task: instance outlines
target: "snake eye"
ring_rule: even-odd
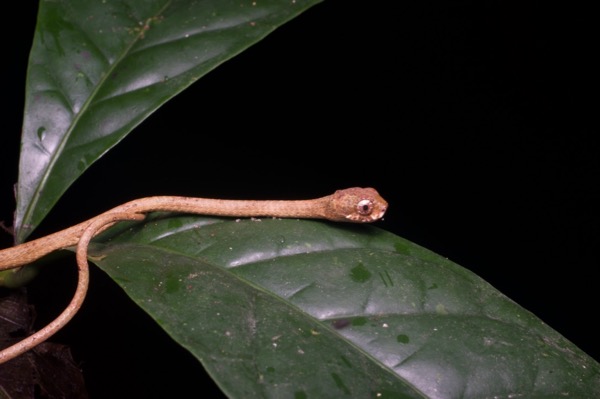
[[[362,199],[364,200],[359,201],[357,205],[357,211],[360,215],[367,216],[371,214],[373,210],[373,203],[372,201],[367,199]]]

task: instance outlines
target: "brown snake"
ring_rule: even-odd
[[[8,249],[0,250],[0,270],[28,264],[56,250],[73,246],[77,244],[81,235],[93,221],[103,215],[116,213],[127,214],[143,214],[158,211],[234,217],[265,217],[326,219],[331,221],[372,222],[381,218],[387,209],[387,203],[373,188],[350,188],[337,191],[331,195],[311,200],[229,200],[186,197],[161,196],[143,198],[125,203],[84,222],[58,232]],[[98,233],[110,226],[110,224],[101,229]]]
[[[163,196],[143,198],[125,203],[86,221],[53,234],[0,251],[0,270],[10,269],[28,264],[54,251],[77,245],[77,262],[79,269],[79,281],[76,293],[71,303],[55,320],[39,331],[12,346],[0,351],[0,364],[21,354],[47,339],[69,321],[79,309],[87,291],[88,279],[87,249],[90,240],[99,233],[121,220],[142,220],[147,213],[159,211],[233,217],[311,218],[345,222],[367,223],[379,220],[387,210],[387,202],[372,188],[360,188],[356,187],[337,191],[329,196],[306,200],[231,200],[185,197]]]

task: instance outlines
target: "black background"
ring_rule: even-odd
[[[374,186],[390,203],[389,212],[379,226],[417,243],[470,269],[598,360],[597,299],[600,238],[600,163],[599,156],[594,55],[597,51],[591,10],[532,2],[515,6],[493,1],[452,1],[391,5],[386,2],[326,1],[302,14],[247,51],[216,69],[156,112],[119,145],[96,163],[74,184],[36,232],[35,237],[72,225],[130,199],[157,194],[239,198],[310,198],[348,186]],[[52,340],[70,344],[94,397],[173,397],[190,391],[214,389],[197,362],[174,343],[101,272],[94,268],[89,296],[80,315]],[[11,221],[14,207],[13,186],[16,180],[26,66],[36,15],[34,6],[15,14],[19,23],[5,27],[4,76],[3,128],[0,134],[0,220]],[[74,284],[74,260],[66,258],[44,271],[29,289],[42,323],[57,314],[70,298]],[[2,247],[10,245],[10,237],[2,235]]]

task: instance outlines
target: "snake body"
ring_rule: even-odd
[[[356,187],[337,191],[329,196],[306,200],[230,200],[203,198],[168,196],[147,197],[125,203],[86,221],[47,236],[0,251],[0,270],[21,266],[32,262],[56,250],[76,245],[84,231],[98,218],[111,214],[145,214],[151,212],[160,211],[231,217],[266,217],[289,218],[310,218],[362,223],[372,222],[382,218],[387,208],[387,202],[372,188],[362,188]],[[112,222],[99,230],[96,234],[111,226]]]

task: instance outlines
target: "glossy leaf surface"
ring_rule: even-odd
[[[64,192],[87,168],[161,105],[221,63],[239,53],[320,0],[267,0],[261,1],[201,0],[105,0],[52,1],[42,0],[40,4],[37,25],[29,62],[15,221],[16,242],[22,242],[41,221]]]
[[[152,221],[122,230],[92,249],[92,258],[179,343],[191,351],[230,397],[375,397],[388,398],[593,397],[600,394],[600,366],[566,339],[467,270],[412,243],[372,226],[289,220],[238,221],[195,217],[166,217],[155,215]]]

